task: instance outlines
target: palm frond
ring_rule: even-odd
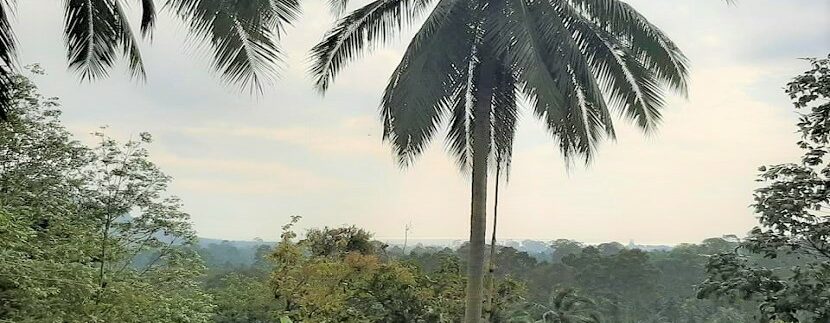
[[[408,47],[399,65],[393,73],[381,102],[381,114],[384,127],[383,132],[384,140],[391,143],[401,165],[408,165],[420,154],[431,139],[445,112],[458,104],[459,97],[468,81],[468,71],[475,34],[470,27],[466,0],[441,0],[429,16]]]
[[[504,168],[509,179],[509,172],[512,159],[513,144],[515,136],[518,117],[517,79],[508,65],[506,67],[502,59],[498,68],[495,77],[495,85],[493,98],[492,117],[493,147],[497,166]]]
[[[296,19],[300,6],[297,0],[252,0],[248,1],[216,0],[168,0],[167,5],[188,24],[192,35],[199,40],[207,42],[213,50],[213,66],[221,75],[224,81],[252,90],[261,91],[263,83],[275,79],[278,75],[278,68],[274,63],[282,60],[281,51],[278,42],[284,28]]]
[[[572,36],[551,20],[550,5],[538,0],[509,0],[511,14],[497,34],[506,35],[513,43],[511,50],[506,53],[507,59],[516,67],[521,90],[533,104],[535,115],[544,121],[549,131],[559,143],[560,149],[566,159],[577,156],[583,156],[586,162],[590,159],[596,142],[599,138],[599,129],[608,129],[602,123],[603,117],[597,105],[586,99],[592,97],[585,94],[586,88],[579,85],[579,76],[571,64],[580,62],[572,47],[568,50],[565,38]]]
[[[140,30],[143,37],[147,38],[151,38],[153,30],[155,26],[156,18],[156,9],[155,5],[154,0],[140,0],[142,8],[142,14],[140,26]]]
[[[556,311],[562,308],[565,301],[566,300],[574,295],[575,291],[571,288],[565,288],[554,293],[550,295],[549,305]]]
[[[471,132],[472,116],[471,108],[473,99],[472,95],[475,87],[474,65],[472,61],[463,69],[459,79],[463,81],[453,95],[450,119],[448,125],[448,131],[446,139],[448,152],[455,157],[456,163],[461,170],[468,170],[472,162]]]
[[[566,60],[574,80],[578,89],[577,94],[584,107],[583,112],[584,118],[591,118],[589,130],[592,131],[591,135],[595,140],[603,136],[615,137],[615,132],[607,104],[602,90],[591,66],[591,57],[593,53],[586,47],[586,39],[591,37],[573,28],[579,21],[578,17],[569,15],[571,7],[564,5],[556,5],[548,6],[544,4],[540,7],[546,15],[557,15],[559,19],[548,19],[556,24],[558,32],[554,35],[558,36],[562,58]]]
[[[590,66],[597,77],[605,93],[609,98],[612,105],[625,116],[635,121],[640,128],[648,132],[655,128],[660,120],[660,108],[663,104],[662,91],[658,85],[653,71],[649,73],[649,69],[636,58],[636,54],[618,38],[571,10],[565,14],[570,16],[572,23],[568,26],[573,32],[579,34],[583,44],[584,52],[589,53],[590,61]]]
[[[347,63],[361,55],[363,50],[386,42],[399,32],[404,26],[419,16],[433,0],[376,0],[356,10],[339,20],[335,27],[325,36],[323,40],[312,48],[311,53],[314,62],[311,71],[315,78],[315,87],[322,92],[326,91],[337,74]],[[433,10],[433,15],[442,13],[439,11]]]
[[[120,24],[113,5],[109,0],[66,0],[65,5],[65,28],[64,33],[70,69],[79,72],[82,80],[87,80],[107,76],[109,68],[114,64],[119,47],[122,34],[119,28]]]
[[[117,30],[120,34],[119,39],[122,48],[121,50],[124,56],[128,61],[129,69],[133,77],[144,79],[146,75],[142,59],[136,38],[128,21],[127,16],[119,0],[112,0],[114,15],[117,22]]]
[[[13,73],[9,67],[5,66],[0,66],[0,121],[8,121],[8,112],[11,108],[12,101]]]
[[[553,292],[550,296],[549,301],[547,306],[543,306],[547,311],[542,316],[544,321],[546,319],[556,322],[592,322],[596,323],[601,322],[601,318],[599,314],[596,310],[596,303],[591,299],[581,296],[573,288],[565,288]]]
[[[687,93],[688,87],[688,60],[673,41],[655,26],[628,4],[619,0],[567,0],[589,20],[628,43],[641,59],[647,68],[655,70],[658,80],[665,83],[675,90],[683,94]]]
[[[16,63],[16,51],[17,43],[15,35],[10,22],[10,18],[13,13],[14,0],[0,0],[0,121],[7,121],[7,113],[12,103],[12,93],[13,79]]]
[[[328,0],[329,7],[331,11],[331,13],[337,17],[341,16],[345,11],[348,5],[349,1],[350,0]]]

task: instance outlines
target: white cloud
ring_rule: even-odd
[[[236,137],[235,140],[244,140],[251,139],[272,141],[304,148],[314,153],[339,157],[345,156],[362,157],[369,155],[376,157],[388,155],[380,143],[380,138],[377,123],[366,117],[345,118],[333,127],[318,127],[314,128],[305,126],[271,127],[253,127],[245,125],[218,124],[206,126],[188,127],[181,130],[184,134],[192,136],[222,138]]]
[[[174,183],[177,188],[196,191],[261,195],[284,194],[312,194],[316,191],[330,189],[340,186],[337,181],[320,176],[307,169],[297,168],[274,162],[260,162],[245,160],[227,160],[186,158],[167,153],[153,154],[152,159],[164,169],[171,173],[179,173]]]

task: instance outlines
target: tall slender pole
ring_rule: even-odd
[[[406,252],[408,239],[408,233],[411,229],[411,223],[410,223],[405,226],[405,238],[403,246],[403,256],[406,256]]]
[[[495,276],[494,278],[495,264],[496,236],[497,230],[497,215],[499,195],[499,184],[501,165],[501,160],[500,156],[497,156],[496,161],[495,190],[494,194],[493,227],[490,246],[490,251],[488,267],[488,288],[489,292],[486,301],[485,318],[489,322],[495,309]]]

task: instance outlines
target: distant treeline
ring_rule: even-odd
[[[258,250],[264,247],[271,247],[278,242],[266,241],[260,239],[250,240],[229,240],[209,238],[198,238],[198,244],[202,258],[213,267],[240,265],[249,265],[253,263]],[[556,248],[571,243],[583,246],[593,245],[566,239],[559,239],[547,241],[528,239],[509,239],[497,242],[497,246],[508,247],[525,253],[542,262],[552,259]],[[410,239],[407,249],[419,251],[426,248],[432,250],[448,248],[457,249],[466,243],[462,240],[452,239],[444,239],[440,240],[432,239],[425,240],[417,239]],[[594,245],[600,249],[639,249],[645,251],[669,251],[675,247],[667,245],[645,245],[630,243],[626,245],[616,242],[608,242]],[[389,253],[403,253],[403,239],[379,239],[388,245]],[[560,250],[559,254],[567,253],[567,250]]]

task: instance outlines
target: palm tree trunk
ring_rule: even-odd
[[[482,317],[483,297],[485,244],[486,240],[486,209],[488,160],[490,152],[491,134],[491,106],[493,91],[493,83],[494,61],[483,56],[476,72],[477,77],[473,80],[476,84],[474,95],[472,141],[473,155],[472,159],[471,216],[471,222],[467,276],[468,276],[466,294],[465,323],[479,323]]]
[[[494,183],[495,187],[494,197],[493,218],[493,229],[491,237],[490,246],[488,267],[487,280],[488,285],[487,288],[489,292],[486,299],[485,313],[484,317],[486,322],[490,322],[495,308],[495,278],[494,274],[495,268],[495,259],[496,243],[497,217],[499,193],[499,183],[501,167],[501,163],[497,152],[496,155],[496,171]]]

